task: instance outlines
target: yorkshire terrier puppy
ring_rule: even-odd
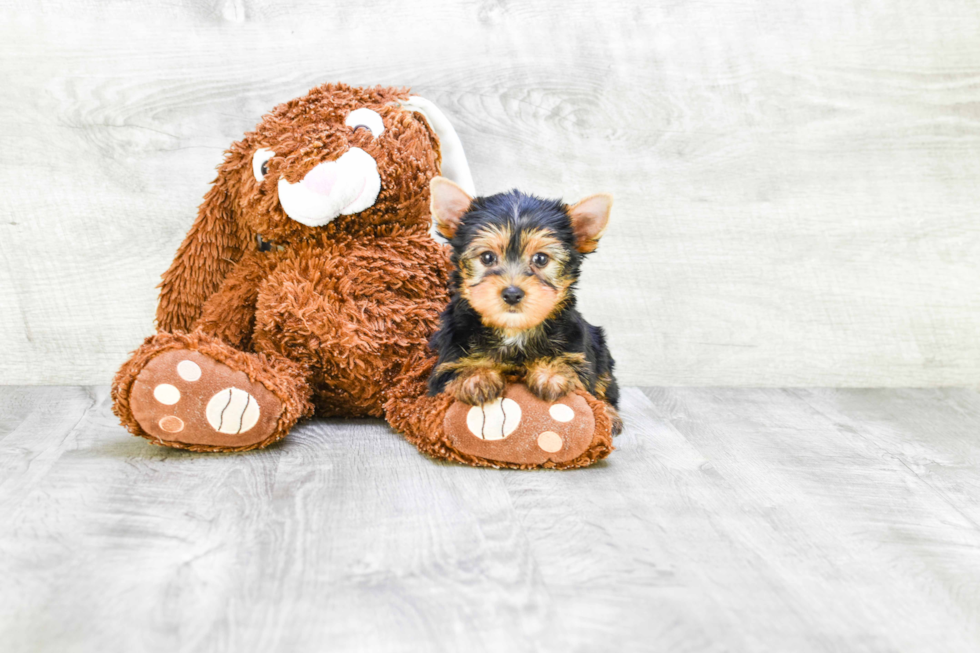
[[[430,396],[447,390],[464,403],[478,406],[500,398],[508,381],[522,379],[532,393],[550,403],[577,389],[584,389],[606,403],[616,434],[623,428],[617,412],[619,393],[613,370],[614,365],[601,328],[589,324],[576,309],[574,291],[584,256],[595,250],[609,219],[612,197],[605,194],[593,195],[570,207],[558,200],[546,200],[515,191],[473,199],[456,184],[439,176],[431,181],[431,210],[436,230],[450,242],[453,250],[452,300],[441,317],[440,327],[429,342],[439,359],[428,382]]]

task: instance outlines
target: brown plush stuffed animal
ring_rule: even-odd
[[[429,102],[396,88],[356,88],[338,84],[317,87],[307,95],[276,107],[255,129],[230,147],[196,219],[163,279],[157,315],[158,334],[149,337],[116,374],[113,385],[114,412],[131,432],[156,444],[199,451],[240,451],[263,447],[284,437],[298,420],[306,416],[385,417],[425,454],[475,465],[567,468],[587,465],[611,452],[610,424],[602,403],[584,392],[563,398],[561,410],[534,397],[514,378],[503,400],[481,408],[459,404],[447,395],[426,397],[426,382],[435,358],[426,344],[448,299],[449,259],[446,248],[430,237],[429,180],[440,172],[471,191],[472,183],[459,140],[445,116]]]

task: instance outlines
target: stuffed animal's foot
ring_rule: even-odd
[[[128,425],[136,433],[164,445],[203,451],[235,451],[263,447],[281,438],[302,414],[309,411],[299,378],[292,377],[289,362],[241,352],[205,336],[199,336],[198,349],[184,348],[177,342],[169,342],[160,350],[146,357],[141,368],[127,370],[135,377],[128,386],[117,389],[117,412],[127,422],[126,409],[138,428]],[[181,338],[163,334],[154,338]],[[160,346],[151,340],[144,347]]]
[[[481,458],[490,463],[501,463],[525,467],[551,467],[578,466],[591,463],[595,458],[584,455],[593,445],[597,425],[594,410],[582,395],[573,393],[552,402],[541,400],[520,383],[507,386],[502,398],[480,406],[470,406],[458,401],[450,406],[444,420],[444,428],[448,444],[460,453]],[[595,457],[603,457],[612,447],[608,447],[603,454]]]
[[[172,350],[155,357],[141,372],[134,383],[130,401],[134,417],[146,432],[161,440],[226,448],[238,448],[261,443],[273,433],[282,410],[282,403],[260,383],[252,382],[244,372],[237,371],[196,351]]]
[[[436,361],[435,357],[419,352],[406,360],[399,379],[391,388],[385,404],[386,417],[391,425],[422,451],[435,458],[454,461],[476,466],[567,469],[588,466],[612,453],[611,420],[606,411],[606,403],[580,389],[554,402],[546,402],[534,396],[524,384],[508,384],[499,400],[480,406],[471,406],[457,400],[448,391],[429,397],[427,382]]]

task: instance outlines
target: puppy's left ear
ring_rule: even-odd
[[[448,240],[453,238],[459,226],[461,218],[468,211],[473,199],[459,185],[441,176],[437,176],[430,181],[430,208],[435,227],[439,234]]]
[[[611,194],[596,194],[583,199],[568,209],[576,242],[576,249],[583,254],[591,253],[597,248],[598,242],[607,227],[613,199]]]

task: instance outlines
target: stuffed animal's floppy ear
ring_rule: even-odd
[[[469,195],[475,195],[475,190],[469,166],[459,137],[448,118],[434,103],[420,96],[411,96],[407,100],[400,101],[402,107],[424,116],[439,140],[439,146],[441,157],[440,174],[459,185]]]
[[[447,240],[452,240],[459,226],[460,221],[471,205],[472,197],[457,184],[444,177],[438,176],[432,179],[430,183],[430,209],[436,231]]]
[[[219,170],[219,174],[199,208],[198,216],[185,238],[168,270],[162,276],[160,297],[156,315],[157,327],[161,331],[189,330],[200,314],[204,302],[219,289],[225,277],[241,257],[248,244],[248,238],[238,222],[233,203],[233,195],[228,186],[227,177],[230,172],[226,163]]]
[[[439,142],[440,164],[440,174],[455,184],[469,196],[475,195],[475,190],[469,166],[459,137],[448,118],[434,103],[420,96],[411,96],[400,102],[400,106],[422,116]],[[434,221],[429,234],[438,242],[444,243],[447,239]]]
[[[613,199],[611,194],[597,194],[585,198],[567,209],[571,219],[577,250],[584,254],[592,252],[596,249],[599,240],[607,227]]]

